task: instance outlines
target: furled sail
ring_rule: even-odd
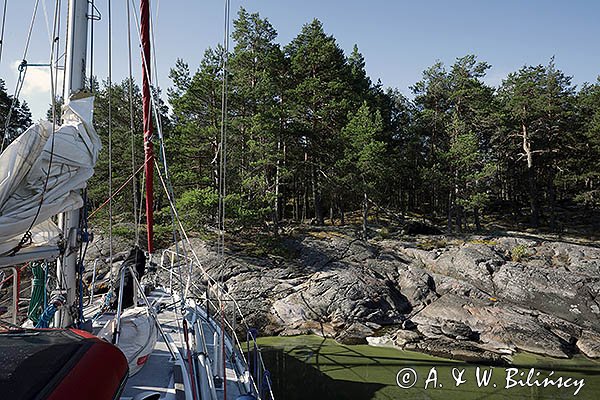
[[[56,239],[60,233],[57,227],[49,218],[59,213],[77,209],[84,205],[79,191],[86,187],[86,182],[92,175],[101,147],[101,142],[92,125],[93,105],[94,98],[89,95],[72,98],[63,110],[63,124],[52,134],[53,125],[49,122],[43,121],[33,125],[6,148],[0,155],[0,255],[16,247],[35,220],[34,227],[31,231],[33,245],[46,244]],[[48,182],[44,191],[47,176]]]

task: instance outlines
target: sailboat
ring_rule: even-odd
[[[84,254],[92,235],[88,232],[82,191],[91,175],[102,146],[93,126],[93,96],[85,90],[88,24],[94,12],[88,0],[69,0],[68,11],[64,104],[61,126],[46,122],[35,124],[15,140],[0,155],[0,269],[3,273],[0,286],[12,280],[12,304],[0,318],[8,317],[10,322],[0,322],[0,392],[4,399],[148,399],[245,400],[274,399],[269,377],[256,342],[256,332],[247,325],[235,298],[204,270],[190,243],[173,203],[166,167],[157,170],[182,240],[173,249],[154,250],[152,234],[152,201],[154,164],[152,108],[155,104],[150,87],[150,0],[140,0],[139,38],[142,51],[143,100],[148,253],[134,248],[119,268],[112,295],[83,297]],[[36,318],[35,327],[25,327],[19,316],[21,297],[19,270],[33,262],[38,268],[37,292],[43,294],[43,313]],[[140,281],[147,265],[159,271],[150,287],[144,287]],[[56,263],[56,287],[48,291],[49,265]],[[244,350],[236,334],[241,331],[247,333]],[[168,282],[161,282],[159,276],[169,276]]]

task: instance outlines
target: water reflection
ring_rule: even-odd
[[[350,400],[361,399],[372,399],[378,391],[385,387],[383,383],[367,383],[362,380],[356,381],[334,379],[327,374],[321,371],[321,368],[332,370],[319,364],[325,357],[319,355],[318,350],[316,354],[310,349],[298,349],[297,353],[293,355],[284,349],[266,348],[262,353],[266,363],[271,369],[271,373],[273,384],[273,391],[277,399],[298,400],[315,399],[313,400],[328,399]],[[338,365],[338,369],[353,369],[348,366]],[[308,362],[313,356],[315,360],[314,364]]]
[[[600,363],[580,357],[574,360],[558,360],[529,355],[518,356],[515,360],[518,365],[518,373],[513,376],[514,385],[507,388],[507,367],[479,366],[479,372],[489,371],[490,378],[487,384],[477,382],[477,365],[470,364],[428,356],[416,353],[360,345],[356,346],[347,346],[312,336],[289,338],[264,338],[260,341],[263,348],[263,356],[272,376],[274,393],[277,399],[352,400],[407,399],[440,400],[477,400],[481,399],[508,400],[600,399]],[[401,389],[396,382],[398,372],[409,367],[418,375],[415,385],[409,389]],[[541,381],[548,376],[554,379],[560,376],[571,378],[570,387],[536,386],[535,380]],[[575,397],[575,381],[585,379],[585,383]],[[456,387],[456,378],[462,369],[464,382]],[[528,372],[534,369],[531,379],[527,381]],[[434,370],[435,380],[430,373]]]

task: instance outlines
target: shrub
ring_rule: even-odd
[[[528,248],[524,245],[516,245],[511,251],[511,257],[512,261],[518,262],[521,261],[529,256]]]

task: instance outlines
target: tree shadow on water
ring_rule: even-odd
[[[382,384],[358,382],[334,379],[322,372],[315,366],[304,362],[293,356],[283,349],[270,348],[263,350],[262,354],[266,364],[271,367],[274,394],[276,398],[290,400],[368,400],[374,398],[376,392],[386,386]]]

